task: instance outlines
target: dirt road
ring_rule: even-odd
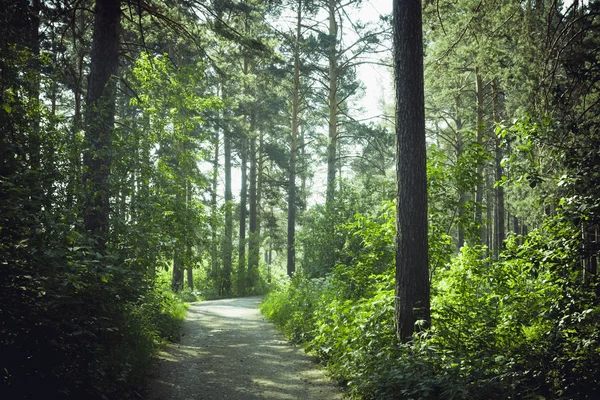
[[[317,400],[342,399],[339,388],[326,379],[310,357],[305,354],[301,348],[291,346],[287,341],[269,322],[265,321],[258,310],[260,297],[251,297],[192,303],[183,327],[182,343],[169,345],[160,355],[156,370],[146,396],[148,400],[218,400],[298,399]]]

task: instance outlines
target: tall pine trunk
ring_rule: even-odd
[[[244,136],[241,140],[241,178],[240,201],[239,237],[238,254],[238,294],[242,296],[245,292],[246,282],[246,226],[248,200],[247,177],[248,149],[248,138]]]
[[[112,139],[115,111],[116,81],[115,76],[118,69],[118,58],[120,23],[120,13],[121,0],[105,0],[96,2],[95,9],[95,17],[85,115],[85,140],[87,145],[83,157],[83,171],[84,201],[83,217],[85,229],[89,232],[96,241],[96,248],[102,253],[105,249],[107,244],[109,232],[109,198],[110,192],[109,177],[111,165]]]
[[[292,106],[292,115],[290,145],[290,158],[288,180],[288,207],[287,230],[287,273],[290,277],[294,275],[295,271],[295,238],[296,204],[296,163],[298,143],[299,112],[300,100],[300,43],[302,12],[302,0],[298,0],[297,20],[296,31],[296,40],[294,50],[294,72],[293,83]]]
[[[428,249],[427,190],[423,62],[422,33],[422,13],[420,0],[394,0],[393,6],[394,28],[394,60],[396,93],[397,185],[396,289],[395,317],[398,337],[404,342],[409,341],[417,328],[418,321],[428,324],[430,316]]]
[[[335,197],[335,181],[338,137],[337,126],[338,107],[337,96],[337,89],[339,70],[337,56],[337,39],[338,27],[336,19],[336,10],[337,0],[329,0],[328,4],[329,24],[329,38],[330,42],[329,47],[329,76],[328,99],[329,118],[328,125],[328,138],[329,140],[327,150],[327,175],[326,206],[328,211],[330,211]]]
[[[494,134],[495,142],[495,162],[496,200],[494,228],[494,255],[497,260],[500,251],[502,250],[505,237],[505,201],[504,188],[501,183],[503,174],[502,160],[504,155],[501,145],[501,137]],[[500,122],[501,107],[499,99],[499,88],[497,78],[492,81],[492,97],[493,107],[492,107],[494,123],[496,124]]]
[[[465,239],[465,223],[464,219],[465,211],[465,207],[468,197],[466,189],[459,179],[457,186],[459,197],[457,215],[458,213],[458,225],[457,223],[458,230],[457,247],[459,250],[463,247]],[[462,120],[460,116],[460,111],[462,108],[462,103],[460,95],[455,98],[457,114],[456,123],[456,153],[457,165],[459,165],[459,161],[463,155],[464,147],[464,143],[462,135]]]
[[[219,161],[219,131],[215,132],[214,145],[214,154],[213,167],[211,179],[212,180],[211,185],[212,192],[211,193],[211,217],[210,221],[211,233],[210,257],[211,259],[211,271],[210,275],[214,284],[216,285],[219,279],[218,245],[218,237],[217,195],[218,183]]]
[[[249,290],[253,290],[257,282],[258,272],[258,264],[259,236],[258,227],[258,198],[257,194],[258,178],[258,156],[256,143],[257,139],[255,135],[255,114],[253,109],[251,112],[251,122],[250,155],[249,212],[249,252],[248,267],[246,283]]]
[[[483,208],[484,186],[483,170],[484,166],[482,161],[478,155],[477,166],[477,177],[475,203],[475,223],[479,228],[479,238],[481,244],[487,244],[486,235],[486,228],[483,219]],[[478,152],[482,152],[485,128],[484,117],[484,90],[481,76],[478,68],[475,69],[476,79],[476,98],[477,122],[476,139],[478,147]]]
[[[219,294],[231,294],[231,288],[232,257],[233,247],[233,211],[232,188],[231,163],[231,140],[230,133],[224,132],[224,139],[225,187],[225,220],[223,244],[222,248],[223,268],[223,274]]]

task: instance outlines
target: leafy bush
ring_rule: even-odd
[[[512,237],[506,243],[506,249],[495,262],[485,258],[485,248],[465,245],[460,253],[436,272],[432,290],[432,328],[416,335],[410,344],[400,344],[396,338],[394,324],[393,270],[380,268],[382,260],[389,261],[389,252],[382,251],[391,235],[384,223],[377,225],[373,219],[357,216],[353,223],[346,225],[348,240],[341,255],[349,264],[339,264],[325,279],[309,279],[299,276],[270,294],[262,305],[262,311],[294,340],[303,342],[308,350],[325,362],[333,377],[346,385],[349,397],[371,399],[455,399],[480,398],[495,399],[518,398],[597,398],[600,385],[600,313],[597,282],[582,277],[579,258],[580,244],[578,231],[568,222],[559,217],[549,221],[541,228],[524,237]]]
[[[1,294],[0,351],[2,355],[2,379],[0,389],[3,398],[39,398],[45,396],[64,398],[119,398],[134,390],[139,386],[151,358],[164,339],[177,339],[178,327],[185,311],[184,304],[163,286],[150,284],[143,275],[123,264],[115,264],[110,257],[102,258],[90,252],[82,239],[72,232],[70,240],[82,241],[79,246],[54,243],[42,253],[28,252],[29,248],[23,242],[21,254],[11,253],[13,265],[3,270],[5,286]]]

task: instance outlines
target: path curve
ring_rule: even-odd
[[[148,389],[147,400],[251,400],[268,399],[279,400],[292,399],[325,400],[342,398],[339,388],[326,379],[322,371],[317,368],[313,359],[304,353],[302,349],[293,346],[260,315],[258,308],[261,297],[249,297],[192,303],[183,326],[183,334],[180,344],[170,344],[160,355]]]

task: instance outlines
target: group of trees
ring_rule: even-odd
[[[597,362],[598,338],[593,333],[598,310],[596,285],[599,213],[598,55],[600,2],[544,0],[506,1],[396,1],[394,19],[360,20],[368,3],[336,0],[232,1],[19,0],[0,3],[0,222],[1,292],[0,352],[4,358],[2,386],[25,397],[48,387],[67,396],[111,396],[132,381],[161,337],[170,337],[175,298],[169,293],[195,289],[210,297],[264,293],[274,279],[286,295],[271,298],[274,318],[331,363],[353,393],[373,396],[412,390],[476,392],[487,383],[515,381],[511,393],[518,397],[535,385],[567,395],[578,385],[585,391],[597,381],[597,373],[578,373]],[[365,64],[394,65],[396,98],[382,101],[382,118],[364,122],[359,100],[364,94],[359,72]],[[554,367],[540,372],[529,364],[541,348],[550,348],[573,369]],[[493,286],[500,277],[526,292],[563,295],[544,303],[539,296],[517,304],[509,299],[506,286]],[[455,326],[480,330],[460,343],[449,339]],[[493,334],[501,320],[511,334],[524,327],[528,340]],[[467,305],[488,312],[483,326],[468,314]],[[395,345],[397,336],[403,341],[432,340],[420,349]],[[492,353],[495,357],[477,378],[472,374]],[[406,371],[393,360],[422,360]],[[474,338],[485,334],[496,338],[484,347]],[[498,354],[501,343],[515,343],[510,354]],[[563,324],[544,324],[542,313]],[[473,286],[453,285],[461,280],[473,279]],[[368,331],[361,333],[348,324],[355,323]],[[439,358],[423,351],[438,348]],[[479,347],[490,353],[470,353]]]
[[[598,229],[598,113],[597,58],[599,2],[595,1],[458,1],[395,2],[395,129],[397,137],[397,194],[393,192],[392,174],[362,165],[343,186],[335,210],[324,210],[323,218],[308,212],[302,229],[304,256],[313,265],[272,293],[263,305],[263,312],[327,364],[334,377],[347,386],[349,395],[358,398],[593,398],[597,396],[600,341],[597,335],[600,311],[597,266],[599,254]],[[418,52],[420,10],[423,14],[423,67]],[[318,255],[319,244],[327,245],[330,257]],[[423,116],[419,83],[422,78],[425,98]],[[334,218],[333,236],[329,233],[325,218]],[[381,152],[382,159],[393,159],[393,155]],[[372,149],[365,145],[364,156]]]
[[[264,265],[287,260],[288,276],[297,273],[295,250],[303,248],[294,235],[307,208],[313,170],[322,165],[327,172],[326,209],[333,213],[342,196],[342,169],[349,166],[355,142],[377,140],[387,132],[358,122],[352,100],[362,90],[356,76],[359,65],[379,59],[389,27],[384,22],[361,23],[356,17],[361,2],[315,1],[268,2],[256,1],[59,1],[2,1],[0,61],[0,153],[0,194],[2,278],[2,384],[11,395],[35,397],[49,388],[66,396],[111,396],[137,377],[160,338],[173,337],[172,320],[179,303],[165,288],[165,270],[172,293],[195,289],[207,297],[263,293],[276,270]],[[332,236],[339,219],[328,218],[325,225]]]

